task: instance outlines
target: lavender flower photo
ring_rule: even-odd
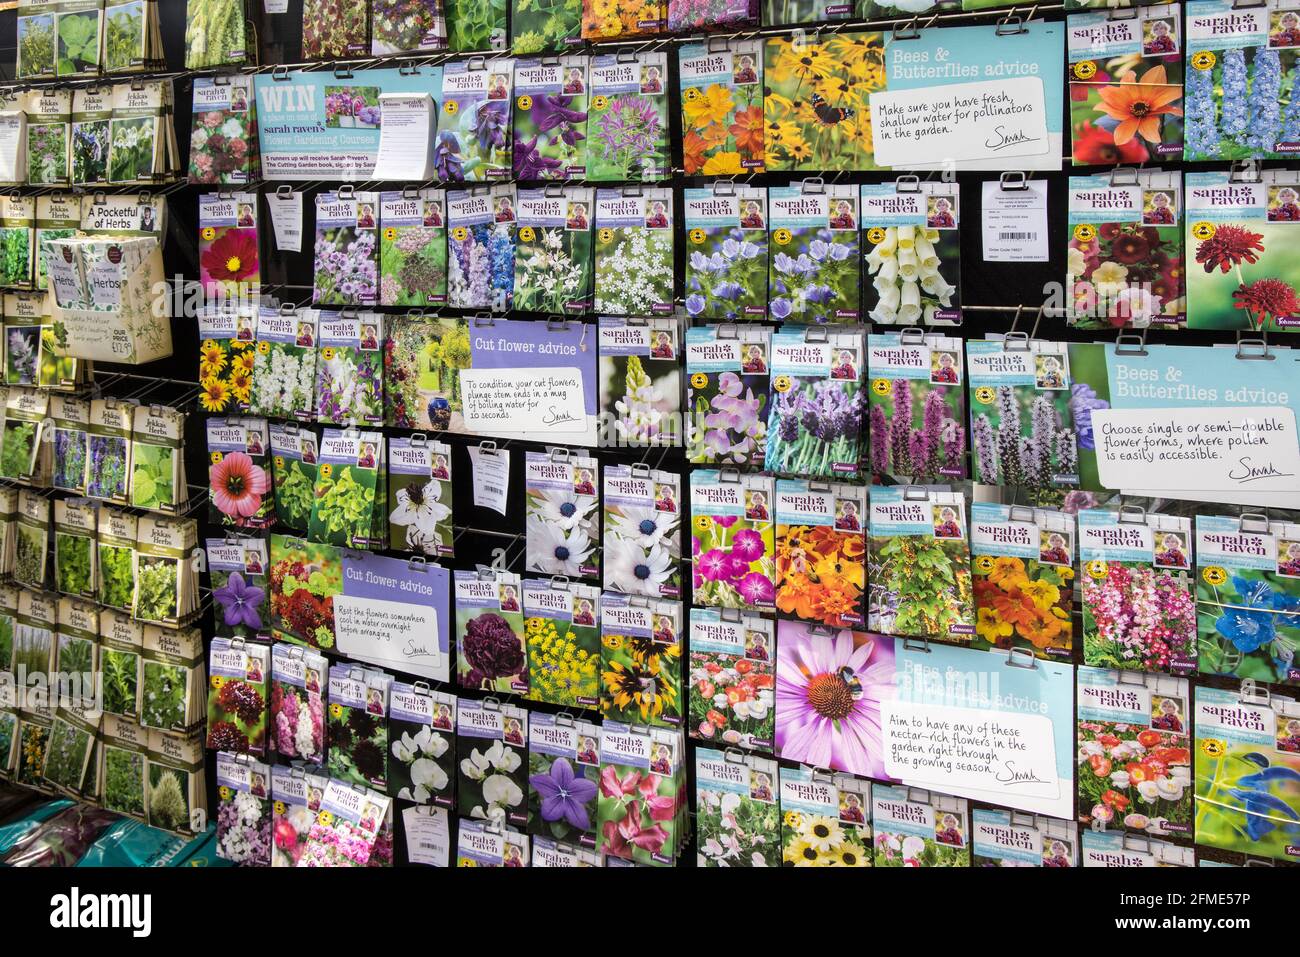
[[[687,458],[693,464],[739,464],[760,465],[766,453],[770,381],[768,359],[770,348],[770,331],[765,328],[736,330],[728,336],[720,328],[694,327],[688,329],[686,337],[688,390],[687,397]]]
[[[961,339],[907,332],[900,334],[881,334],[868,336],[869,422],[869,444],[872,474],[892,476],[922,484],[965,478],[966,399]]]
[[[771,472],[822,478],[857,475],[859,465],[861,425],[866,403],[862,390],[862,332],[842,333],[816,341],[801,331],[780,331],[773,334],[771,371],[773,395],[769,414],[765,468]]]

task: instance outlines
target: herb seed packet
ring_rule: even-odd
[[[417,434],[410,437],[393,436],[388,443],[388,496],[394,508],[388,518],[390,547],[400,551],[412,551],[429,556],[449,556],[453,554],[455,533],[453,523],[451,461],[450,447],[443,442],[427,440],[423,435]]]
[[[200,404],[204,411],[215,414],[236,413],[247,409],[251,398],[256,351],[252,338],[238,339],[240,323],[251,332],[251,315],[220,309],[206,309],[199,313],[200,363]]]
[[[206,772],[202,736],[198,734],[181,735],[155,730],[149,734],[146,768],[146,812],[148,825],[188,837],[195,836],[194,822],[208,819]]]
[[[269,432],[266,420],[259,418],[214,418],[207,419],[206,426],[209,461],[209,514],[211,522],[225,527],[268,528],[274,521],[274,503],[271,486],[271,453]]]
[[[206,700],[203,693],[206,685],[203,642],[199,632],[194,629],[176,631],[150,626],[144,629],[140,678],[141,726],[170,732],[184,732],[205,720]],[[203,738],[199,737],[199,747],[203,747]]]
[[[457,806],[463,829],[468,817],[494,823],[524,827],[528,820],[528,804],[526,798],[528,767],[526,757],[529,714],[524,709],[490,700],[483,701],[459,698],[457,702],[457,751],[459,771],[456,782]]]
[[[0,196],[0,248],[3,252],[3,257],[0,261],[0,286],[28,289],[33,288],[35,203],[34,198],[15,195]]]
[[[401,191],[383,192],[380,196],[380,266],[379,305],[417,307],[446,304],[447,299],[447,234],[445,214],[445,191],[431,188],[418,190],[409,186]]]
[[[655,727],[680,727],[684,716],[684,704],[681,697],[682,665],[682,607],[679,602],[638,598],[613,593],[602,595],[601,608],[600,708],[605,719]]]
[[[119,84],[114,87],[113,114],[110,124],[108,162],[108,182],[114,184],[151,183],[169,173],[174,146],[170,141],[170,112],[172,92],[170,80],[138,80],[128,84]]]
[[[443,0],[372,0],[370,9],[371,53],[375,56],[409,52],[445,50],[448,46],[447,23]]]
[[[217,856],[233,863],[251,867],[269,867],[271,863],[272,841],[271,769],[266,763],[244,759],[238,755],[221,752],[216,756],[216,776],[218,788],[217,829]]]
[[[28,186],[51,186],[67,184],[69,180],[70,127],[72,107],[72,93],[70,89],[42,88],[28,91],[25,109],[27,116],[27,166]]]
[[[113,716],[106,716],[103,727],[103,739],[101,743],[99,774],[101,785],[103,808],[143,822],[145,815],[145,742],[148,738],[134,722]]]
[[[868,424],[871,473],[922,483],[963,479],[966,474],[966,396],[962,339],[923,332],[914,328],[895,333],[867,335],[867,378],[870,382]]]
[[[198,608],[198,588],[190,558],[198,544],[196,523],[191,520],[176,520],[148,515],[140,518],[134,560],[133,578],[136,584],[132,613],[138,620],[174,627],[182,620],[191,617]]]
[[[309,774],[300,768],[274,764],[271,768],[272,824],[275,837],[272,843],[271,867],[295,867],[306,849],[306,842],[316,818],[329,779],[323,775]]]
[[[695,754],[697,865],[704,867],[781,867],[780,813],[777,786],[777,762],[752,755],[697,748]]]
[[[369,7],[359,8],[326,0],[305,0],[303,5],[302,54],[306,60],[329,60],[368,54],[371,45]]]
[[[340,425],[370,425],[384,422],[382,363],[383,317],[376,313],[334,313],[322,311],[318,314],[317,331],[319,349],[316,366],[315,417],[318,422]]]
[[[594,249],[595,267],[595,311],[600,314],[617,315],[667,314],[672,311],[674,284],[674,234],[672,220],[672,197],[670,189],[629,187],[622,189],[601,189],[597,195],[595,216],[596,240]]]
[[[241,64],[255,59],[255,52],[248,48],[255,45],[254,38],[249,35],[243,0],[188,0],[186,9],[185,66],[187,70],[200,70],[230,64]]]
[[[457,682],[464,688],[503,692],[528,692],[528,676],[520,578],[516,575],[480,567],[477,571],[457,570],[454,575],[457,630]]]
[[[391,687],[389,729],[391,748],[388,789],[390,796],[421,805],[434,805],[445,808],[454,808],[453,782],[456,769],[455,715],[457,703],[455,695],[430,690],[424,683],[408,684],[395,681]]]
[[[309,830],[297,867],[359,867],[376,866],[381,857],[380,833],[391,812],[391,802],[386,796],[374,790],[347,786],[345,782],[330,780],[325,787],[316,819]]]
[[[317,437],[313,431],[273,421],[270,425],[270,440],[272,456],[275,512],[277,522],[302,534],[308,530],[318,472],[317,463],[318,456]]]
[[[101,604],[128,613],[133,605],[135,585],[133,576],[135,547],[138,537],[138,518],[133,514],[113,508],[100,507],[97,518],[97,569],[98,588],[97,599]]]
[[[872,827],[875,837],[874,867],[971,867],[970,826],[968,804],[965,799],[932,794],[912,788],[875,784],[871,787],[872,807]]]
[[[289,303],[277,308],[260,308],[256,320],[256,342],[249,409],[253,414],[279,419],[310,421],[315,413],[317,310],[296,311]],[[236,341],[253,341],[252,321],[241,315],[236,322]]]
[[[468,820],[462,818],[458,823],[457,846],[457,867],[528,867],[529,855],[530,836],[503,826],[498,821]]]
[[[607,424],[601,446],[637,447],[672,445],[680,441],[681,389],[681,334],[679,321],[673,318],[601,317],[598,324],[600,405],[602,420]]]
[[[191,184],[238,185],[256,181],[261,175],[256,107],[249,78],[238,74],[215,77],[195,77],[193,89],[193,128],[189,149],[188,180]],[[76,125],[74,116],[74,174],[76,162]]]
[[[442,76],[442,105],[433,159],[439,180],[445,182],[481,182],[509,179],[512,169],[511,112],[512,61],[505,59],[485,61],[476,60],[445,63]]]
[[[170,514],[184,510],[188,497],[183,451],[185,413],[169,407],[140,405],[133,412],[131,502],[133,507]]]
[[[693,596],[695,604],[762,611],[774,609],[776,575],[773,519],[774,479],[765,475],[696,469],[691,472],[690,486],[692,518],[694,579]]]
[[[1189,685],[1185,678],[1108,670],[1084,666],[1077,670],[1077,805],[1080,822],[1096,830],[1139,833],[1156,837],[1190,836],[1192,827],[1191,754],[1189,747]]]
[[[65,499],[55,499],[54,511],[55,587],[61,594],[93,599],[97,593],[97,576],[95,540],[97,527],[97,507],[83,499]]]
[[[268,702],[270,675],[270,647],[265,645],[220,637],[212,639],[209,656],[209,688],[207,702],[207,747],[213,750],[261,756],[267,753]]]
[[[514,177],[520,181],[585,179],[587,170],[588,82],[589,57],[575,55],[556,58],[517,60],[514,69],[514,90],[515,98],[513,169]]]
[[[688,732],[691,738],[771,754],[774,735],[774,676],[775,644],[772,620],[733,611],[692,608],[690,612]]]
[[[597,801],[600,775],[598,746],[600,726],[586,721],[578,721],[565,714],[532,713],[529,719],[528,786],[528,833],[594,849],[597,842]]]
[[[350,786],[373,787],[382,791],[387,787],[389,736],[387,721],[388,699],[392,678],[381,671],[364,668],[348,663],[335,663],[329,669],[327,736],[329,745],[327,766],[330,776]]]
[[[386,479],[384,475],[384,436],[377,432],[347,432],[326,428],[321,438],[320,459],[309,525],[309,536],[313,541],[354,548],[380,548],[387,544],[386,513]]]
[[[107,183],[110,123],[113,113],[113,88],[79,87],[73,91],[71,108],[70,147],[70,181],[72,185],[92,186]]]
[[[860,189],[862,245],[866,251],[862,309],[872,320],[882,324],[948,326],[961,324],[958,190],[955,184],[920,183],[914,178],[902,178],[891,184],[863,185]]]
[[[514,185],[504,185],[490,189],[456,190],[448,191],[448,305],[462,309],[476,309],[503,312],[510,309],[513,297],[515,242]]]
[[[14,779],[17,784],[40,789],[45,789],[42,771],[51,731],[51,722],[43,718],[24,716],[19,722],[17,728],[17,746],[18,750]]]
[[[863,603],[867,588],[866,542],[862,521],[867,509],[867,489],[861,486],[778,479],[775,502],[776,608],[781,614],[838,628],[861,627],[865,621]]]
[[[745,465],[761,466],[766,452],[768,411],[771,383],[769,362],[772,333],[770,329],[725,325],[712,327],[689,327],[686,332],[686,354],[688,434],[687,457],[692,464]]]
[[[80,225],[80,198],[57,194],[36,197],[36,228],[34,236],[35,262],[35,289],[44,290],[48,285],[47,269],[44,257],[44,241],[74,236]]]
[[[684,794],[685,778],[682,762],[686,750],[680,732],[659,728],[641,729],[607,719],[601,728],[600,757],[602,786],[597,809],[599,832],[598,850],[607,858],[619,858],[643,866],[672,866],[676,856],[687,837]]]
[[[670,163],[667,86],[667,56],[665,52],[645,51],[597,55],[591,59],[590,108],[587,119],[588,157],[587,180],[594,182],[660,181],[668,176]]]
[[[348,185],[337,190],[318,194],[316,198],[316,221],[314,255],[313,305],[371,306],[377,303],[379,193],[356,192]]]
[[[246,303],[257,298],[261,281],[257,211],[257,194],[244,192],[224,194],[219,192],[202,196],[199,203],[200,242],[199,247],[200,278],[205,296],[211,301],[234,301]]]
[[[44,589],[46,580],[51,503],[38,493],[24,489],[19,492],[15,557],[13,575],[15,582],[36,589]]]
[[[335,646],[335,623],[333,598],[343,592],[342,552],[335,547],[278,534],[270,535],[270,577],[271,622],[277,639],[329,650]]]
[[[140,682],[143,641],[143,626],[135,622],[125,613],[103,610],[100,615],[100,659],[103,687],[103,707],[106,714],[119,716],[134,724],[140,713]]]
[[[829,333],[824,329],[810,327],[791,331],[779,330],[772,335],[771,369],[773,396],[769,417],[765,466],[771,472],[819,477],[855,477],[859,468],[862,413],[866,400],[861,390],[863,373],[862,354],[864,341],[861,329]]]
[[[729,39],[680,46],[678,56],[681,95],[682,149],[686,175],[723,175],[732,176],[765,171],[762,75],[762,42],[754,39]]]
[[[85,485],[87,496],[123,505],[128,504],[128,487],[133,406],[108,398],[91,400]]]
[[[599,464],[594,457],[583,455],[570,456],[567,449],[556,449],[549,452],[528,452],[526,458],[526,571],[551,575],[563,575],[571,577],[600,577],[600,559]]]
[[[1145,512],[1134,506],[1117,512],[1090,509],[1079,512],[1079,555],[1083,573],[1082,592],[1084,662],[1090,666],[1188,675],[1196,670],[1197,628],[1191,553],[1191,523],[1190,518]]]
[[[46,784],[65,794],[79,796],[86,784],[97,736],[97,730],[79,721],[68,712],[60,710],[54,720],[47,746],[42,774]],[[90,784],[93,789],[94,782],[92,777]]]
[[[681,597],[681,500],[680,475],[674,472],[652,470],[641,464],[628,465],[608,465],[605,469],[603,506],[605,588],[631,595],[676,598]]]
[[[1078,867],[1077,830],[1071,823],[1047,818],[1031,817],[1027,824],[1011,811],[977,808],[972,813],[973,832],[972,837],[973,867]]]
[[[1150,839],[1135,840],[1132,836],[1120,831],[1088,830],[1084,829],[1081,836],[1082,867],[1194,867],[1195,852],[1191,846],[1184,847],[1165,841]]]
[[[208,538],[205,544],[207,565],[214,601],[217,606],[214,625],[216,636],[234,639],[265,639],[270,637],[269,614],[269,590],[267,586],[269,559],[267,541],[260,538],[230,536],[226,538]]]
[[[689,317],[731,321],[765,317],[767,310],[768,256],[767,195],[763,188],[720,183],[711,188],[685,190],[685,228],[688,242],[685,273],[686,309]]]
[[[971,547],[974,596],[977,614],[976,631],[971,647],[986,650],[1023,649],[1042,659],[1071,660],[1073,653],[1073,616],[1075,518],[1064,512],[974,501],[971,506]]]
[[[879,633],[967,645],[975,635],[975,617],[963,493],[929,491],[913,487],[872,487],[870,492],[869,551],[868,574],[869,592],[868,631]]]
[[[1300,683],[1300,667],[1294,659],[1300,633],[1300,529],[1300,524],[1267,520],[1262,516],[1237,517],[1196,515],[1196,587],[1198,634],[1198,665],[1200,672],[1273,683]]]
[[[565,706],[595,709],[599,704],[598,671],[600,660],[600,590],[594,586],[568,582],[564,579],[526,579],[523,583],[524,620],[529,674],[527,697],[531,700]]]
[[[5,417],[0,446],[0,477],[41,485],[48,484],[53,464],[49,440],[44,438],[49,406],[50,393],[43,390],[20,388],[9,389],[5,406]]]
[[[872,865],[873,849],[871,822],[871,782],[846,774],[821,771],[802,765],[798,767],[779,767],[780,806],[783,811],[781,829],[781,865],[791,867],[868,867]]]
[[[856,188],[850,185],[825,185],[819,180],[807,180],[795,185],[769,188],[769,228],[771,244],[768,315],[773,321],[823,324],[856,321],[860,314],[860,262]]]
[[[319,765],[325,762],[325,699],[327,690],[328,662],[323,656],[303,648],[277,642],[271,648],[270,726],[271,730],[270,753]]]
[[[4,319],[4,384],[16,386],[37,386],[42,362],[42,332],[41,317],[33,311],[33,315],[20,315],[16,300],[19,294],[5,294],[6,305],[15,305],[12,315],[7,309]]]
[[[17,56],[15,76],[19,80],[52,76],[56,74],[57,16],[57,7],[46,0],[22,0],[18,3],[17,30]]]
[[[1002,341],[968,340],[967,363],[971,401],[971,438],[974,478],[984,484],[1026,488],[1040,492],[1079,484],[1077,438],[1070,401],[1072,385],[1066,343],[1009,339]]]
[[[522,311],[564,315],[581,314],[590,310],[593,290],[591,212],[593,194],[591,189],[554,187],[546,189],[526,189],[518,191],[518,227],[514,260],[514,308]]]

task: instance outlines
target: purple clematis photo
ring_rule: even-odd
[[[529,782],[542,798],[540,812],[543,820],[549,823],[563,820],[579,831],[590,830],[590,818],[586,805],[596,797],[597,783],[575,774],[572,766],[566,758],[560,757],[555,760],[548,774],[537,774],[530,776]]]
[[[265,596],[265,589],[248,584],[242,574],[236,571],[231,573],[225,585],[214,590],[213,597],[222,606],[225,625],[232,627],[244,626],[254,630],[262,628],[260,608]]]

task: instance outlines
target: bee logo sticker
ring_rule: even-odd
[[[708,377],[706,373],[701,372],[697,372],[691,375],[691,384],[693,388],[700,389],[704,388],[708,383]]]
[[[1100,580],[1106,578],[1108,573],[1108,566],[1105,560],[1095,559],[1087,563],[1087,573],[1095,580]]]
[[[876,246],[885,240],[887,234],[885,229],[881,227],[872,227],[867,232],[867,240]]]
[[[212,227],[204,227],[201,232],[201,238],[206,241],[212,241],[216,235],[216,230]]]
[[[597,95],[592,98],[591,104],[592,110],[601,111],[607,108],[609,104],[608,98],[604,95]]]
[[[1076,240],[1080,242],[1090,242],[1096,238],[1097,230],[1092,224],[1078,224],[1073,231],[1073,235]]]
[[[1214,236],[1217,230],[1213,223],[1204,221],[1200,221],[1192,225],[1191,232],[1194,238],[1198,240],[1203,241],[1210,239]]]
[[[779,375],[773,381],[773,388],[780,393],[784,393],[790,390],[793,385],[793,381],[791,377],[787,375]]]
[[[700,228],[695,228],[690,231],[689,236],[691,242],[697,245],[704,243],[707,237],[705,231]]]
[[[395,227],[389,227],[384,230],[384,238],[390,242],[396,239],[397,231]]]
[[[1201,750],[1208,756],[1214,758],[1221,757],[1226,751],[1226,747],[1223,741],[1216,739],[1208,739],[1201,743]]]
[[[1200,71],[1209,71],[1216,65],[1217,58],[1214,52],[1208,51],[1199,51],[1191,57],[1191,65],[1196,69]]]
[[[996,394],[994,388],[987,386],[982,386],[974,390],[974,397],[979,403],[987,405],[993,402]]]
[[[535,238],[535,233],[532,227],[522,227],[519,232],[519,238],[525,242],[532,242]]]
[[[892,388],[889,380],[881,378],[873,379],[871,386],[873,393],[879,396],[887,396]]]
[[[458,111],[458,102],[454,100],[448,100],[444,105],[445,112],[450,115],[455,115]]]
[[[789,244],[792,240],[792,234],[790,230],[786,228],[779,228],[773,234],[773,240],[777,245],[784,246]]]
[[[607,244],[613,241],[614,235],[613,229],[606,227],[599,229],[597,237],[599,242]]]
[[[1227,581],[1228,577],[1227,571],[1222,566],[1208,566],[1202,572],[1202,577],[1205,583],[1213,587],[1217,587],[1222,585]]]
[[[530,95],[525,94],[518,97],[517,100],[517,108],[523,111],[530,111],[532,104],[532,99]]]
[[[1087,80],[1091,79],[1096,75],[1097,69],[1096,63],[1088,59],[1075,64],[1073,68],[1073,72],[1076,79],[1083,80]]]
[[[458,242],[464,242],[468,235],[467,227],[459,226],[452,229],[452,237]]]
[[[981,555],[976,558],[974,563],[976,570],[984,574],[991,572],[994,566],[994,561],[991,556]]]

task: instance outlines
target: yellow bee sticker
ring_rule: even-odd
[[[332,464],[328,463],[320,465],[319,471],[321,476],[328,478],[332,476]]]
[[[777,245],[784,246],[789,244],[792,240],[792,234],[790,230],[786,228],[779,228],[773,234],[773,240]]]
[[[332,825],[334,818],[331,812],[325,810],[321,810],[318,815],[317,822],[321,825],[327,827]]]
[[[981,555],[976,558],[974,564],[977,571],[986,574],[990,572],[994,566],[994,561],[991,556]]]
[[[867,240],[876,246],[885,240],[887,233],[885,229],[881,227],[872,227],[867,232]]]
[[[530,95],[525,94],[519,96],[517,99],[517,106],[519,110],[527,111],[531,109],[532,103],[532,99]]]
[[[224,685],[225,681],[224,676],[215,676],[215,675],[210,678],[210,684],[213,689],[219,689]]]
[[[271,345],[269,341],[262,341],[257,344],[257,349],[259,353],[265,355],[269,354]]]
[[[1202,577],[1205,583],[1211,586],[1216,587],[1222,585],[1227,581],[1228,577],[1227,571],[1223,567],[1211,565],[1202,570]]]
[[[1097,233],[1096,229],[1092,224],[1078,224],[1073,231],[1073,235],[1076,240],[1082,242],[1090,242],[1096,238]]]
[[[325,347],[321,352],[321,357],[327,361],[331,360],[335,357],[336,351],[333,347]]]
[[[778,375],[773,381],[773,388],[780,393],[784,393],[790,390],[793,385],[793,381],[791,377],[787,375]]]
[[[282,801],[275,801],[273,805],[273,812],[277,815],[284,815],[287,809],[285,803]]]
[[[704,230],[700,228],[694,228],[689,233],[689,237],[692,243],[697,244],[701,244],[705,242],[707,236]]]
[[[452,229],[451,232],[452,238],[459,242],[465,241],[469,234],[467,227],[459,226]]]
[[[1207,739],[1201,743],[1201,750],[1208,756],[1214,758],[1222,756],[1226,751],[1226,746],[1223,741],[1216,739]]]
[[[996,394],[994,388],[987,386],[983,386],[975,389],[973,394],[976,400],[982,404],[989,404],[993,402]]]
[[[1191,57],[1191,65],[1196,69],[1200,71],[1207,71],[1213,69],[1217,61],[1216,55],[1211,51],[1199,51]]]
[[[342,717],[343,713],[343,705],[336,703],[330,704],[330,712],[331,716],[337,719]]]
[[[874,394],[881,396],[887,396],[891,389],[891,384],[889,380],[881,378],[877,378],[872,381],[871,388]]]
[[[695,516],[694,525],[697,530],[701,532],[707,532],[712,525],[713,519],[709,516],[705,515]]]
[[[1096,63],[1090,60],[1084,60],[1073,65],[1073,72],[1076,79],[1085,80],[1091,79],[1096,75],[1097,69]]]
[[[213,451],[210,455],[210,461],[214,464],[219,463],[224,457],[224,453],[217,451]]]
[[[280,469],[284,468],[284,461],[283,456],[275,456],[274,461],[275,467]]]
[[[229,786],[221,786],[219,789],[219,795],[222,801],[228,801],[232,799],[234,792]]]
[[[617,649],[621,647],[623,643],[623,636],[619,635],[606,635],[601,639],[604,646],[611,649]]]
[[[1191,231],[1194,238],[1201,241],[1211,239],[1215,234],[1217,230],[1213,223],[1204,221],[1200,221],[1193,224]]]
[[[606,109],[609,104],[608,98],[604,95],[595,95],[591,101],[591,107],[593,110],[600,111]]]
[[[682,96],[686,102],[693,102],[701,97],[701,91],[697,88],[692,87],[687,89]]]
[[[1108,565],[1106,561],[1099,559],[1094,559],[1087,563],[1086,569],[1089,576],[1096,580],[1104,579],[1108,573]]]
[[[447,100],[444,105],[444,110],[450,115],[455,115],[458,111],[458,102],[455,100]]]
[[[605,227],[597,231],[597,238],[599,242],[606,244],[612,242],[614,235],[613,229]]]
[[[210,241],[214,239],[216,235],[216,230],[212,227],[204,227],[201,232],[201,238],[206,241]]]
[[[397,230],[393,227],[389,227],[384,230],[383,236],[386,240],[391,241],[395,240],[397,235]]]
[[[701,372],[697,372],[691,375],[691,384],[693,388],[701,389],[708,385],[708,377],[706,373]]]
[[[523,242],[532,242],[535,238],[535,232],[533,228],[528,226],[520,228],[519,237]]]

